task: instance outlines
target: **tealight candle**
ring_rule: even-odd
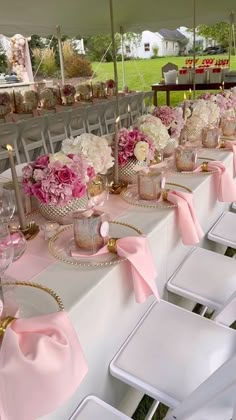
[[[202,131],[202,141],[203,147],[208,148],[215,148],[219,145],[220,139],[220,131],[218,127],[204,127]]]
[[[59,224],[55,222],[46,222],[45,224],[41,226],[41,228],[44,232],[44,236],[45,240],[48,240],[54,236],[59,228]]]
[[[150,169],[149,172],[140,171],[137,175],[138,179],[138,194],[140,199],[145,200],[157,200],[159,199],[161,195],[162,185],[161,172],[160,172],[155,169]]]
[[[175,159],[176,167],[178,171],[192,171],[195,169],[197,158],[197,151],[196,149],[186,148],[186,149],[180,146],[175,149]]]

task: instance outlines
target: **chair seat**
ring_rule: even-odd
[[[150,308],[114,358],[110,365],[110,371],[112,375],[129,384],[170,407],[174,407],[184,399],[229,358],[236,352],[236,331],[217,324],[209,320],[165,301],[154,303]]]
[[[167,283],[167,289],[172,292],[199,303],[212,309],[217,310],[221,308],[222,306],[236,290],[236,262],[235,260],[220,254],[201,248],[194,248]]]
[[[224,245],[228,247],[235,248],[236,248],[236,214],[231,212],[224,212],[211,229],[208,234],[208,238],[213,241]]]
[[[130,417],[128,417],[103,401],[93,396],[88,396],[81,404],[69,420],[94,420],[98,419],[103,420],[130,420]]]

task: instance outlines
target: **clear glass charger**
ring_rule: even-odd
[[[53,237],[49,240],[48,247],[49,251],[54,257],[60,261],[71,265],[83,267],[98,267],[114,265],[126,260],[125,258],[120,258],[117,254],[109,253],[109,252],[105,254],[96,256],[86,252],[77,248],[78,253],[86,255],[85,257],[81,256],[71,256],[71,250],[76,247],[74,240],[73,231],[73,225],[68,225],[63,228]],[[141,230],[129,224],[124,223],[115,221],[109,221],[110,228],[109,235],[110,238],[121,238],[129,236],[139,236],[143,234]]]
[[[140,199],[138,193],[138,188],[137,184],[132,184],[122,191],[120,195],[124,200],[130,204],[135,206],[147,208],[165,209],[174,208],[178,206],[167,201],[161,200],[151,200],[149,201]],[[176,189],[185,192],[193,193],[191,189],[183,185],[175,183],[169,183],[169,182],[165,184],[166,186],[165,190],[166,189]]]
[[[205,175],[209,175],[219,172],[215,169],[216,170],[202,171],[197,172],[191,171],[179,171],[175,166],[175,165],[174,161],[170,162],[169,162],[168,166],[163,170],[166,171],[170,174],[185,176],[194,176]],[[196,167],[200,166],[203,162],[214,161],[217,159],[210,158],[206,156],[207,157],[200,157],[200,155],[197,159]]]
[[[8,280],[6,276],[2,282],[4,297],[4,315],[9,315],[14,316],[17,318],[23,318],[39,316],[57,312],[63,309],[63,304],[60,298],[55,291],[43,285],[37,283],[29,282],[14,281]]]

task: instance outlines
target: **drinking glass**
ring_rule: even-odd
[[[9,222],[9,221],[13,216],[15,210],[15,206],[14,193],[12,190],[5,188],[2,186],[0,186],[0,222],[5,223]]]
[[[10,233],[7,224],[1,224],[0,227],[0,298],[3,302],[3,292],[2,288],[1,279],[7,269],[12,262],[13,261],[14,251]]]

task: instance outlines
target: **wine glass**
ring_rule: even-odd
[[[9,221],[13,216],[15,209],[15,205],[14,194],[13,190],[8,189],[2,186],[0,186],[0,221],[4,223],[9,222]]]
[[[14,251],[10,233],[8,229],[8,228],[7,224],[3,224],[1,225],[0,226],[0,298],[3,302],[4,301],[2,288],[1,279],[7,269],[12,262],[13,261]]]

